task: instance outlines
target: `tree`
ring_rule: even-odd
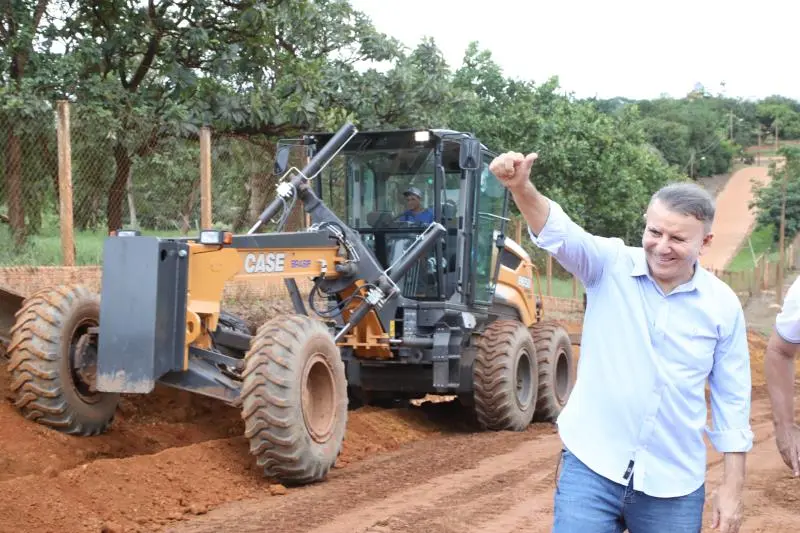
[[[106,118],[107,136],[113,137],[114,176],[108,191],[106,214],[108,229],[121,227],[126,185],[130,186],[134,158],[143,158],[159,150],[166,138],[193,135],[202,124],[213,124],[217,130],[268,137],[292,135],[317,124],[329,92],[342,93],[341,81],[347,65],[367,58],[386,59],[394,54],[394,42],[375,31],[367,20],[344,0],[244,1],[235,3],[222,0],[148,1],[146,5],[136,0],[93,0],[76,4],[63,34],[68,51],[77,58],[72,79],[65,89],[82,102],[92,104],[85,112]]]
[[[16,245],[21,246],[25,243],[27,235],[25,217],[23,170],[23,148],[22,129],[24,125],[21,119],[41,113],[44,103],[30,95],[37,90],[41,80],[37,78],[38,57],[34,45],[41,30],[41,25],[49,4],[49,0],[16,0],[7,4],[0,11],[0,105],[0,112],[8,125],[5,147],[5,167],[4,171],[6,188],[5,192],[9,211],[8,217]]]
[[[641,237],[641,219],[651,194],[664,183],[682,179],[679,174],[648,148],[635,111],[621,111],[613,116],[598,111],[594,103],[577,101],[559,93],[557,77],[537,86],[532,83],[505,78],[488,51],[481,52],[474,43],[467,49],[463,66],[455,72],[454,82],[456,89],[469,94],[467,105],[454,108],[451,123],[455,128],[475,132],[492,149],[500,151],[512,150],[524,153],[535,151],[539,154],[533,178],[542,192],[564,205],[574,219],[589,231],[599,234],[618,236],[630,243],[636,243]]]
[[[771,182],[766,186],[754,186],[754,198],[749,207],[757,209],[757,222],[761,225],[772,225],[776,228],[780,228],[781,212],[785,206],[785,238],[789,243],[800,233],[800,149],[793,147],[784,147],[779,150],[779,154],[785,158],[785,163],[781,168],[773,162],[770,168]],[[775,232],[774,243],[778,243],[780,237],[779,232]]]
[[[800,112],[796,111],[797,103],[781,97],[770,97],[758,103],[757,108],[757,112],[760,123],[765,131],[771,131],[780,138],[789,139],[795,139],[800,137]]]

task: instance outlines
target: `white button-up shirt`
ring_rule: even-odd
[[[586,287],[588,303],[585,313],[577,381],[569,399],[557,422],[563,445],[596,473],[625,486],[633,473],[634,489],[656,497],[675,497],[693,492],[704,483],[706,467],[705,433],[718,452],[749,452],[754,438],[750,428],[751,378],[748,343],[742,307],[733,289],[697,264],[693,278],[666,295],[650,276],[643,248],[626,246],[621,239],[592,236],[570,219],[556,202],[550,201],[550,215],[539,237],[528,231],[535,244],[553,255],[566,270],[576,275]],[[707,427],[705,380],[709,382],[713,430]]]
[[[775,327],[777,334],[787,342],[794,344],[800,344],[800,278],[797,278],[791,285],[784,298],[784,302],[781,310],[776,317]]]

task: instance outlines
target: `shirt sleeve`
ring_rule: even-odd
[[[709,378],[713,429],[706,428],[709,439],[718,452],[748,452],[753,446],[753,435],[750,425],[751,393],[751,374],[750,359],[743,311],[740,305],[729,333],[718,342],[714,355],[714,362]]]
[[[778,335],[787,342],[795,344],[800,344],[800,278],[797,278],[791,285],[784,298],[784,302],[781,310],[776,317],[775,328]]]
[[[600,237],[588,233],[568,216],[557,202],[548,199],[550,207],[548,218],[542,230],[537,237],[528,226],[528,232],[534,244],[552,255],[566,271],[574,275],[582,282],[585,287],[590,287],[599,281],[607,264],[612,264],[624,247],[622,239]]]

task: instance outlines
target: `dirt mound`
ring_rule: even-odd
[[[109,433],[91,438],[72,437],[24,420],[13,406],[8,387],[8,376],[5,365],[0,365],[0,395],[4,400],[0,408],[0,425],[3,429],[0,438],[0,481],[30,474],[39,474],[67,469],[99,458],[115,458],[155,453],[164,449],[242,434],[242,426],[237,411],[218,402],[181,391],[160,387],[150,396],[124,396]]]
[[[96,437],[86,438],[67,436],[23,419],[10,402],[6,369],[0,364],[0,428],[0,490],[5,495],[0,504],[0,531],[44,530],[81,531],[119,530],[148,531],[175,520],[202,513],[225,502],[269,494],[272,482],[264,478],[249,454],[239,411],[216,401],[162,386],[152,395],[125,397],[109,433]],[[338,470],[373,454],[393,450],[404,444],[447,432],[470,429],[470,422],[456,402],[427,403],[406,409],[384,410],[371,407],[350,411],[344,450],[336,466]]]

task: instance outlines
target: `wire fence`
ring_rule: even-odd
[[[774,304],[782,305],[787,276],[787,272],[795,271],[800,263],[800,235],[786,247],[782,264],[777,253],[764,253],[755,258],[752,267],[739,270],[717,270],[713,273],[728,284],[735,292],[743,305],[747,305],[751,299],[761,296],[766,293],[775,298]]]
[[[0,185],[0,265],[96,265],[102,261],[102,242],[111,230],[126,228],[156,235],[184,235],[198,231],[203,223],[201,209],[204,165],[209,178],[211,225],[241,232],[250,226],[274,194],[277,178],[272,171],[276,144],[259,136],[237,136],[206,131],[207,156],[203,154],[202,130],[165,131],[162,125],[128,117],[121,126],[119,117],[109,118],[91,107],[65,103],[53,107],[50,112],[26,117],[0,115]],[[287,230],[296,229],[303,221],[297,208],[287,224]],[[64,224],[71,224],[72,244],[65,243]],[[301,165],[300,150],[294,150],[292,164]],[[66,205],[62,205],[63,190],[68,195]]]
[[[0,159],[3,163],[0,167],[0,216],[2,232],[2,247],[5,258],[25,244],[29,235],[40,233],[50,225],[54,216],[58,218],[58,159],[55,124],[52,116],[34,116],[27,120],[12,120],[8,117],[0,114]]]

